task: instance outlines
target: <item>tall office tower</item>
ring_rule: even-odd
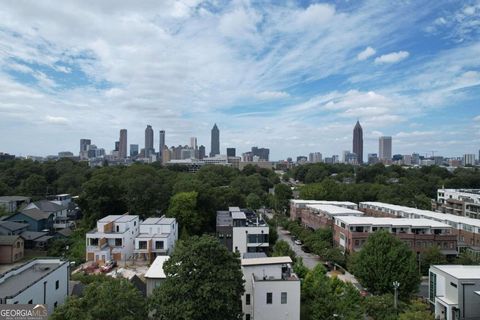
[[[114,151],[119,151],[119,146],[120,142],[119,141],[115,141],[115,146]]]
[[[153,148],[154,141],[154,137],[153,139],[154,134],[151,125],[147,125],[147,127],[145,130],[145,157],[150,157],[153,152],[154,154],[154,146]]]
[[[317,163],[322,162],[322,154],[319,152],[309,153],[309,162],[312,163]]]
[[[466,166],[474,166],[475,164],[475,154],[464,154],[463,159],[463,165]]]
[[[218,128],[216,124],[215,124],[211,131],[211,148],[210,157],[213,157],[220,154],[220,133]]]
[[[227,157],[235,157],[236,155],[236,149],[234,148],[228,148],[226,149],[227,155]]]
[[[119,149],[119,158],[122,159],[128,158],[127,157],[127,129],[122,129],[120,130]]]
[[[79,153],[80,159],[88,159],[88,146],[92,145],[91,144],[91,140],[89,139],[80,139],[80,151]]]
[[[165,148],[165,130],[160,130],[159,133],[159,154],[158,152],[159,156],[159,161],[162,163],[164,163],[163,155],[163,151]]]
[[[359,165],[363,163],[363,130],[358,120],[353,131],[353,153],[355,153],[357,157],[357,161]]]
[[[205,158],[206,154],[206,150],[205,146],[201,145],[200,144],[199,151],[199,157],[198,157],[200,160]]]
[[[269,150],[268,148],[264,148],[252,147],[251,151],[253,155],[259,157],[260,160],[269,161]]]
[[[198,148],[197,143],[197,138],[195,137],[191,137],[190,140],[190,148],[196,150]]]
[[[136,157],[139,153],[139,145],[137,144],[130,144],[130,157]]]
[[[379,159],[383,161],[386,160],[388,161],[392,159],[392,137],[390,136],[383,136],[379,138]]]

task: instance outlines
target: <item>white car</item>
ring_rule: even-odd
[[[302,241],[298,240],[296,240],[293,242],[297,245],[302,245]]]

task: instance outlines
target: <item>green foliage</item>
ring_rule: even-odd
[[[214,238],[207,236],[198,237],[194,236],[185,241],[178,242],[172,256],[164,265],[164,270],[167,276],[166,280],[161,286],[154,290],[149,302],[150,311],[154,313],[154,319],[185,320],[201,320],[205,319],[220,320],[241,319],[242,314],[241,305],[241,297],[244,291],[243,285],[244,281],[240,266],[240,260],[237,255],[229,251]]]
[[[281,183],[276,185],[275,184],[274,193],[274,208],[278,211],[279,211],[283,212],[287,210],[289,206],[289,202],[293,197],[292,191],[290,186],[289,186],[285,184]]]
[[[303,258],[301,257],[296,257],[296,259],[294,261],[293,269],[295,273],[299,278],[304,279],[307,274],[309,270],[304,264],[303,262]]]
[[[291,261],[295,261],[295,259],[296,255],[294,251],[290,246],[289,243],[284,240],[281,240],[277,241],[273,248],[272,256],[276,257],[281,256],[288,256],[293,260]]]
[[[303,312],[305,319],[312,320],[323,319],[327,320],[342,319],[354,320],[363,318],[363,307],[361,303],[362,299],[359,293],[352,284],[343,282],[336,278],[331,278],[327,277],[325,268],[319,264],[307,274],[302,285],[302,300],[305,311]]]
[[[412,301],[412,303],[408,306],[407,310],[400,314],[398,319],[401,320],[434,320],[434,314],[430,311],[429,306],[422,302],[417,300],[418,301]]]
[[[421,271],[423,275],[428,275],[428,271],[431,265],[447,264],[446,256],[442,254],[439,247],[437,246],[433,246],[428,248],[423,252],[421,253],[420,258],[420,265]]]
[[[67,299],[66,303],[58,307],[52,315],[50,319],[57,320],[87,320],[92,319],[115,320],[142,320],[147,318],[145,301],[140,292],[134,286],[124,279],[116,279],[104,277],[101,281],[92,281],[86,288],[83,297],[79,298],[75,297]]]
[[[261,199],[258,195],[254,193],[250,193],[246,198],[246,203],[248,208],[254,210],[256,210],[260,208],[262,204],[262,200]]]
[[[191,235],[200,232],[204,222],[203,218],[196,209],[197,205],[197,201],[198,193],[194,191],[192,192],[182,192],[177,194],[172,197],[168,211],[167,216],[176,218],[179,224]]]
[[[397,306],[398,310],[394,310],[394,296],[390,293],[386,294],[380,295],[374,296],[376,295],[366,297],[363,303],[365,308],[365,311],[369,318],[373,320],[397,320],[397,311],[405,309],[405,303],[399,301]]]
[[[358,253],[353,261],[351,271],[359,280],[361,284],[374,294],[383,294],[393,292],[392,282],[397,281],[400,283],[399,292],[400,297],[406,298],[417,291],[420,281],[414,252],[402,241],[385,231],[379,231],[369,236],[361,251]]]

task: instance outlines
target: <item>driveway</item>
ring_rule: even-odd
[[[310,269],[313,269],[317,264],[321,262],[321,261],[318,256],[313,254],[307,253],[302,250],[300,245],[296,245],[291,238],[291,237],[287,232],[287,231],[280,227],[278,227],[277,230],[279,238],[280,239],[286,241],[294,251],[297,257],[301,257],[305,266]]]

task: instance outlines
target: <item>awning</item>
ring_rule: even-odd
[[[458,307],[458,303],[455,302],[443,296],[441,297],[436,296],[436,301],[440,302],[441,304],[445,306]]]

